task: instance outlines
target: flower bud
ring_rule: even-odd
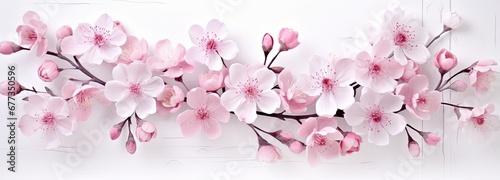
[[[152,139],[155,138],[157,133],[155,125],[151,122],[138,119],[137,118],[137,122],[136,135],[138,138],[140,142],[148,142]]]
[[[354,153],[352,152],[358,152],[359,150],[360,145],[362,141],[361,137],[358,135],[352,132],[348,132],[345,136],[343,140],[340,142],[341,152],[342,155]]]
[[[202,74],[199,75],[199,85],[207,91],[215,91],[219,89],[223,86],[224,77],[224,72],[222,71],[215,71],[211,70],[206,73]]]
[[[266,145],[264,145],[259,147],[257,155],[257,160],[261,162],[274,163],[278,160],[282,159],[282,157],[280,149],[270,144]]]
[[[430,132],[420,132],[420,134],[424,139],[424,140],[428,145],[435,146],[440,142],[441,138],[435,134]]]
[[[111,140],[115,140],[120,136],[124,125],[126,121],[123,121],[119,123],[112,126],[112,128],[110,130],[110,136]]]
[[[441,74],[443,74],[449,71],[455,67],[457,66],[458,62],[456,56],[444,48],[439,51],[436,54],[434,58],[434,64],[439,70]]]
[[[460,27],[461,25],[461,19],[459,15],[455,12],[450,12],[442,14],[442,19],[443,25],[445,29],[456,29]]]
[[[13,53],[17,52],[22,49],[21,48],[20,46],[10,41],[2,41],[4,42],[0,42],[0,53],[5,55],[9,55]]]
[[[272,50],[274,43],[273,37],[268,33],[267,33],[263,36],[262,43],[262,48],[265,54],[265,55],[270,54],[268,53]]]
[[[18,94],[24,89],[19,83],[20,82],[14,81],[9,81],[5,80],[7,81],[0,82],[0,94],[5,96],[14,96]],[[10,95],[9,94],[10,92]]]
[[[66,25],[61,27],[57,30],[56,35],[57,39],[60,40],[64,39],[66,37],[71,36],[73,35],[73,31],[72,31],[71,27],[70,27]]]
[[[290,143],[289,147],[291,152],[299,154],[300,153],[303,151],[304,146],[301,142],[297,141],[292,141],[294,142]]]
[[[58,65],[51,60],[46,60],[38,69],[38,75],[40,79],[46,82],[50,82],[59,76],[60,69],[59,69]]]
[[[170,108],[174,108],[179,106],[181,102],[183,102],[185,97],[183,92],[178,86],[170,85],[165,85],[164,89],[161,91],[157,98],[157,100],[161,102],[164,107]]]
[[[413,140],[411,140],[408,144],[408,149],[410,153],[413,157],[418,157],[420,154],[420,148],[417,142]]]
[[[280,51],[287,51],[296,47],[301,43],[298,40],[298,32],[297,32],[290,28],[282,28],[279,34],[279,42],[281,46],[280,49]]]
[[[464,81],[458,80],[454,82],[449,86],[449,90],[450,89],[457,92],[464,92],[467,88],[468,86]]]
[[[129,136],[127,142],[126,141],[126,146],[127,152],[131,153],[129,154],[134,154],[136,151],[136,143],[134,138],[131,132],[129,132]]]

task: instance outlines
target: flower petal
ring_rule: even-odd
[[[236,43],[230,40],[225,40],[227,41],[224,41],[220,44],[219,45],[217,51],[221,57],[225,60],[230,60],[234,58],[237,55],[238,51],[239,51]]]
[[[221,58],[217,53],[213,52],[208,52],[208,58],[207,58],[205,63],[211,71],[212,70],[218,71],[222,69],[223,65]]]
[[[141,84],[142,92],[148,96],[151,97],[157,97],[158,94],[162,91],[164,84],[164,82],[162,78],[155,76],[142,83]]]
[[[120,54],[121,54],[122,50],[120,47],[113,45],[107,44],[103,46],[100,49],[101,54],[103,58],[106,62],[111,63],[115,62]]]
[[[55,148],[59,146],[60,142],[57,136],[56,131],[50,128],[46,130],[44,130],[42,135],[41,137],[43,141],[44,141],[46,145],[46,149],[51,149]]]
[[[243,83],[247,81],[248,78],[247,67],[241,64],[237,63],[232,65],[231,65],[229,69],[229,78],[231,85],[235,86],[239,84],[239,83]]]
[[[402,96],[393,95],[392,93],[385,93],[381,95],[380,100],[378,105],[386,112],[394,112],[400,110],[403,104]]]
[[[367,115],[367,111],[363,104],[357,102],[353,104],[349,107],[350,108],[345,109],[345,119],[348,125],[353,126],[357,126],[361,124],[362,122],[366,120]]]
[[[405,118],[402,115],[393,113],[388,113],[387,115],[386,113],[384,120],[380,123],[382,123],[385,129],[389,134],[394,135],[401,133],[405,128],[407,123],[406,122]]]
[[[190,90],[187,94],[187,102],[190,107],[195,108],[201,107],[206,105],[208,97],[206,91],[202,88],[197,88]]]
[[[355,81],[355,77],[354,73],[355,71],[354,66],[355,68],[355,63],[350,59],[345,58],[340,60],[335,64],[335,73],[336,71],[335,80],[336,78],[338,84],[342,86],[347,86],[353,82]]]
[[[136,107],[136,114],[137,114],[139,118],[143,119],[147,117],[147,116],[155,113],[156,111],[156,102],[154,98],[147,97],[143,97],[141,101],[139,101]]]
[[[80,56],[80,61],[87,63],[91,65],[99,65],[102,63],[103,59],[101,56],[100,50],[95,46],[92,46],[89,50],[82,54],[81,58]]]
[[[112,45],[119,46],[124,45],[127,40],[127,35],[122,31],[118,28],[113,28],[113,30],[111,32],[108,43]],[[138,58],[137,60],[139,60]]]
[[[389,136],[386,130],[382,129],[382,127],[373,127],[372,125],[373,130],[368,131],[368,141],[375,144],[376,145],[383,146],[389,144]]]
[[[116,111],[117,115],[118,115],[121,117],[128,117],[132,115],[136,109],[137,107],[137,103],[134,98],[129,95],[127,95],[127,96],[123,98],[115,103]]]
[[[256,104],[247,100],[244,100],[238,107],[234,112],[238,116],[239,120],[250,124],[251,123],[252,123],[256,120],[257,116],[256,111]]]
[[[276,80],[276,76],[275,73],[270,70],[266,68],[260,68],[262,69],[258,69],[254,74],[254,76],[257,80],[257,82],[256,84],[260,90],[270,90],[274,85]]]
[[[280,98],[278,94],[275,91],[271,90],[267,90],[260,93],[260,97],[257,101],[258,108],[262,110],[262,112],[269,114],[274,112],[280,105]]]
[[[217,94],[211,93],[208,95],[206,106],[208,110],[212,112],[211,117],[215,120],[222,122],[228,122],[230,118],[230,115],[228,111],[222,106],[220,102],[220,99]]]
[[[235,111],[240,105],[244,99],[244,97],[235,90],[228,90],[222,94],[221,99],[221,104],[229,111]]]
[[[71,36],[64,38],[61,42],[61,49],[63,53],[67,54],[76,55],[80,55],[87,51],[92,47],[89,43],[85,44],[81,44],[76,40],[75,36]]]
[[[104,14],[99,17],[99,18],[95,23],[95,25],[105,29],[106,30],[111,30],[113,27],[113,21],[111,17],[107,14]]]
[[[426,62],[430,57],[430,53],[428,49],[425,46],[421,45],[413,45],[413,47],[411,48],[404,48],[403,50],[406,56],[418,64],[422,64]]]
[[[199,121],[196,118],[196,112],[193,110],[187,110],[178,115],[176,122],[181,126],[182,134],[187,137],[192,137],[196,136],[200,132],[202,128]]]
[[[140,83],[144,82],[152,77],[152,73],[147,65],[147,64],[137,61],[134,62],[128,65],[128,80],[129,82]]]
[[[61,96],[65,99],[69,99],[69,98],[73,97],[73,93],[75,92],[77,88],[75,83],[73,81],[69,81],[66,85],[64,85],[61,92]]]
[[[25,115],[24,115],[20,118],[18,127],[24,135],[29,136],[33,135],[41,126],[41,125],[42,124],[38,123],[38,119],[36,119],[27,114]]]
[[[352,87],[348,86],[344,87],[337,87],[334,91],[333,95],[336,103],[339,109],[344,109],[348,107],[352,104],[353,104],[355,100],[354,97],[354,91]]]
[[[189,30],[189,33],[191,41],[196,45],[198,45],[201,39],[201,38],[205,36],[205,30],[199,25],[192,25]]]
[[[203,64],[204,64],[206,60],[206,54],[205,50],[202,49],[197,46],[192,46],[194,47],[189,48],[187,52],[186,53],[186,58],[188,61],[197,62]]]
[[[111,101],[118,101],[124,99],[127,94],[128,94],[129,90],[128,91],[129,85],[123,82],[114,80],[112,81],[108,81],[105,86],[104,93],[106,98]]]
[[[66,136],[71,135],[74,130],[74,124],[71,119],[67,118],[56,119],[57,128],[60,133]]]
[[[209,119],[204,121],[203,122],[203,126],[205,134],[208,139],[215,139],[221,136],[221,127],[218,121],[217,121],[213,119]]]
[[[337,109],[337,105],[335,101],[333,93],[329,92],[325,92],[327,93],[322,93],[322,94],[319,98],[316,103],[316,112],[319,116],[330,117],[331,117],[336,113]]]
[[[305,121],[304,121],[300,127],[297,132],[297,137],[300,138],[304,139],[306,138],[313,133],[314,130],[318,128],[317,118],[309,118]]]
[[[206,27],[206,31],[208,32],[212,32],[217,35],[217,38],[221,39],[225,39],[225,36],[226,38],[228,32],[227,28],[225,24],[216,19],[211,19],[213,20],[209,21]]]

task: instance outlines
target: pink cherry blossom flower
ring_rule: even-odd
[[[20,51],[22,48],[18,45],[10,41],[4,41],[0,42],[0,54],[7,55],[9,55],[16,52]]]
[[[237,116],[238,116],[239,120],[248,123],[253,123],[257,117],[256,109],[257,105],[264,113],[273,113],[280,105],[280,98],[275,91],[271,90],[276,80],[276,75],[271,71],[266,68],[260,68],[254,71],[252,69],[240,64],[233,64],[229,69],[229,74],[226,80],[226,87],[228,88],[225,93],[222,94],[221,99],[222,105],[229,111],[234,111]]]
[[[455,67],[457,66],[458,62],[457,58],[454,54],[444,48],[439,51],[436,54],[433,60],[434,65],[438,68],[441,74],[443,74],[449,71]]]
[[[353,132],[361,135],[368,134],[368,141],[377,145],[387,145],[389,142],[389,138],[388,134],[395,135],[400,133],[405,129],[406,123],[406,119],[401,115],[393,112],[400,110],[403,104],[402,97],[389,93],[380,94],[368,89],[361,96],[360,102],[356,102],[345,111],[345,119],[348,124],[353,127]]]
[[[282,159],[282,157],[281,150],[277,147],[270,144],[266,145],[259,146],[257,156],[257,160],[261,162],[274,163],[278,160]]]
[[[280,51],[287,51],[296,47],[301,43],[298,40],[298,32],[290,28],[282,28],[280,31],[278,39],[279,39],[280,47]]]
[[[494,82],[496,78],[495,73],[491,68],[491,66],[495,66],[498,64],[493,60],[482,60],[475,63],[475,64],[472,68],[472,69],[469,73],[469,77],[471,86],[474,87],[476,93],[479,94],[484,94],[488,92],[491,88],[492,84],[492,82]]]
[[[364,87],[368,87],[376,92],[381,93],[388,92],[392,92],[397,85],[396,79],[400,78],[404,72],[404,67],[393,59],[391,58],[387,58],[391,52],[390,41],[385,40],[381,40],[374,44],[372,51],[374,56],[370,56],[366,51],[359,53],[356,57],[356,63],[357,67],[355,71],[355,78],[357,83]]]
[[[100,65],[104,59],[107,63],[112,63],[116,61],[118,56],[123,52],[120,46],[124,44],[127,38],[125,33],[124,33],[118,28],[113,28],[113,21],[109,15],[103,14],[96,22],[94,26],[87,23],[82,23],[74,30],[74,35],[64,38],[61,43],[61,49],[63,53],[74,55],[81,55],[80,60],[87,63],[95,65]]]
[[[227,75],[228,73],[228,69],[226,68],[224,68],[220,71],[216,71],[210,70],[207,72],[199,75],[199,84],[200,86],[208,91],[216,91],[221,88],[224,87],[224,79]]]
[[[191,26],[189,32],[191,40],[195,46],[189,48],[186,54],[186,59],[190,61],[199,62],[207,65],[210,70],[221,70],[223,66],[221,58],[225,60],[230,60],[234,58],[238,52],[237,44],[230,40],[224,40],[227,35],[227,29],[226,25],[217,20],[213,19],[207,25],[205,30],[199,25],[195,25]]]
[[[62,92],[62,96],[64,99],[68,99],[68,106],[70,110],[70,114],[74,113],[77,121],[86,121],[91,115],[92,110],[92,106],[95,101],[98,101],[99,103],[108,106],[111,102],[105,98],[103,87],[96,87],[88,85],[85,85],[79,88],[71,81],[64,86],[63,85]]]
[[[126,42],[121,46],[122,51],[117,60],[115,63],[119,64],[117,63],[129,64],[136,60],[144,62],[146,62],[148,53],[148,45],[146,41],[144,39],[138,40],[138,38],[134,36],[127,36]]]
[[[119,64],[113,69],[112,73],[114,80],[106,82],[104,93],[107,99],[116,103],[116,113],[122,117],[130,117],[135,111],[138,117],[143,119],[149,115],[156,112],[156,102],[154,98],[158,95],[164,86],[164,82],[161,78],[156,76],[152,77],[152,73],[147,65],[139,61],[135,61],[129,65]]]
[[[411,114],[420,119],[425,120],[429,120],[431,113],[437,112],[441,104],[441,93],[435,90],[428,92],[427,91],[429,88],[429,82],[427,76],[423,75],[417,75],[412,78],[408,83],[398,85],[396,90],[396,94],[404,96],[404,101],[406,108]]]
[[[214,93],[207,93],[205,89],[199,88],[195,88],[187,93],[187,104],[194,109],[185,111],[178,115],[176,122],[181,126],[183,135],[187,137],[191,137],[196,136],[199,132],[203,130],[208,139],[215,139],[221,136],[221,128],[219,122],[228,122],[230,118],[229,112],[222,106],[218,95]]]
[[[316,103],[316,113],[320,116],[331,117],[336,113],[337,109],[345,109],[354,102],[354,90],[350,85],[354,80],[354,62],[349,59],[340,59],[334,64],[324,58],[317,56],[313,56],[309,63],[309,76],[303,75],[299,81],[302,91],[306,94],[314,97],[319,96],[319,97]]]
[[[155,138],[157,134],[157,131],[155,126],[152,122],[148,121],[145,121],[139,118],[137,118],[137,122],[136,135],[140,142],[149,142],[150,140]]]
[[[172,85],[168,84],[169,85],[165,85],[161,92],[158,95],[156,99],[157,101],[157,111],[159,115],[166,115],[170,113],[174,113],[178,111],[182,106],[182,102],[184,102],[185,96],[184,97],[184,92],[177,86]]]
[[[21,40],[20,45],[28,46],[32,51],[36,51],[36,57],[40,57],[46,54],[48,46],[48,40],[44,36],[47,30],[46,24],[41,21],[39,15],[35,12],[29,11],[24,14],[23,19],[24,24],[17,27],[17,32],[19,35],[19,39]]]
[[[46,82],[50,82],[55,79],[59,76],[59,72],[61,71],[56,63],[51,60],[46,59],[38,69],[38,75],[40,79]]]
[[[406,15],[404,11],[399,8],[391,12],[386,13],[383,27],[385,38],[390,39],[394,48],[394,59],[401,64],[404,65],[407,63],[407,58],[411,59],[418,64],[422,64],[427,61],[430,57],[430,53],[425,44],[429,38],[429,35],[425,29],[421,27],[417,20]]]
[[[493,113],[495,109],[495,106],[491,104],[487,104],[485,105],[473,108],[472,110],[462,109],[459,110],[461,115],[459,119],[461,128],[466,131],[473,140],[486,141],[490,140],[495,137],[495,132],[500,129],[500,119],[498,115]]]
[[[26,114],[22,116],[19,122],[19,128],[24,135],[30,136],[40,129],[42,132],[42,139],[46,144],[47,149],[58,147],[60,143],[57,133],[58,132],[66,136],[71,135],[76,126],[75,122],[69,118],[69,110],[66,101],[59,97],[50,97],[47,95],[36,94],[28,97],[28,103],[23,106]]]
[[[300,88],[298,83],[294,83],[294,78],[292,74],[288,69],[284,69],[278,76],[278,82],[279,90],[277,90],[280,97],[283,108],[287,111],[293,113],[302,113],[306,111],[308,106],[315,102],[315,98],[305,94]]]
[[[409,59],[407,63],[404,67],[404,72],[402,76],[399,79],[404,82],[407,82],[416,75],[419,74],[421,74],[421,69],[420,65],[415,63],[414,61],[410,60]]]
[[[362,138],[358,135],[352,132],[348,132],[343,139],[340,144],[341,150],[341,155],[351,154],[351,153],[359,151],[360,145],[362,142]]]
[[[175,78],[183,75],[183,73],[190,73],[194,72],[194,64],[191,62],[184,59],[185,52],[185,48],[180,44],[177,45],[175,49],[172,47],[171,42],[167,39],[160,41],[156,43],[155,51],[155,55],[148,58],[148,64],[150,64],[153,71],[156,72],[165,72],[162,77],[171,78]]]
[[[336,130],[337,126],[337,121],[333,118],[319,117],[317,118],[310,118],[303,122],[301,126],[298,130],[298,134],[297,134],[299,138],[306,138],[306,154],[308,161],[311,166],[315,166],[320,163],[320,158],[329,159],[337,158],[340,154],[340,146],[338,142],[343,139],[342,134]]]

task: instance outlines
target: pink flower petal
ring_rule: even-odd
[[[187,110],[178,115],[177,119],[177,123],[180,124],[182,132],[183,135],[187,137],[192,137],[196,136],[200,132],[202,128],[199,121],[196,118],[196,112],[193,110]]]
[[[221,104],[229,111],[235,111],[242,102],[244,99],[244,97],[242,96],[235,90],[230,89],[223,93],[221,97]]]
[[[348,86],[344,87],[337,87],[334,92],[333,95],[336,103],[339,109],[344,109],[348,107],[352,104],[353,104],[355,100],[354,97],[354,91],[352,87]]]
[[[389,55],[392,51],[392,47],[391,42],[390,40],[386,40],[382,39],[375,43],[372,49],[373,54],[379,57],[385,57],[389,56]]]
[[[29,24],[31,20],[40,20],[40,19],[39,15],[36,12],[32,11],[27,11],[23,16],[23,23],[25,24]]]
[[[74,124],[71,119],[67,118],[56,119],[57,128],[60,133],[66,136],[71,135],[74,130]]]
[[[59,146],[60,142],[57,136],[56,131],[49,128],[50,129],[45,130],[42,135],[41,137],[43,141],[44,141],[46,145],[46,149],[51,149],[55,148]]]
[[[80,121],[84,121],[88,120],[91,115],[91,111],[92,107],[90,106],[78,106],[77,109],[77,120]]]
[[[112,63],[116,61],[118,56],[121,54],[122,50],[120,47],[114,45],[106,44],[100,48],[100,51],[102,56],[106,62]]]
[[[212,32],[215,34],[217,34],[217,37],[220,39],[225,39],[227,35],[228,31],[226,25],[218,20],[214,19],[211,19],[213,20],[209,21],[206,27],[206,31],[208,32]]]
[[[147,64],[139,62],[134,62],[128,65],[128,81],[137,83],[146,81],[152,77],[152,73],[147,65]]]
[[[263,111],[261,112],[267,113],[269,114],[274,112],[280,105],[280,98],[276,92],[271,90],[267,90],[260,93],[260,97],[257,102],[258,107]]]
[[[132,115],[136,109],[138,105],[137,104],[133,98],[129,97],[129,95],[127,95],[127,96],[120,100],[115,103],[116,111],[117,114],[121,117],[128,117]],[[141,115],[143,115],[142,113]]]
[[[372,126],[373,130],[369,131],[368,132],[368,138],[369,142],[373,143],[377,145],[382,146],[387,145],[389,142],[389,136],[387,132],[381,127],[373,127],[373,124]]]
[[[179,77],[183,75],[183,70],[179,67],[170,67],[172,68],[168,68],[168,70],[161,76],[163,77],[170,78],[174,78]]]
[[[195,108],[196,108],[204,106],[208,103],[207,102],[208,97],[206,91],[202,88],[197,88],[190,90],[187,94],[187,102],[190,107]]]
[[[80,55],[88,51],[91,47],[91,45],[87,43],[88,44],[81,44],[76,40],[75,36],[71,36],[64,38],[61,42],[61,49],[63,53],[75,55]]]
[[[381,107],[387,112],[394,112],[400,110],[403,104],[402,97],[403,96],[397,96],[392,94],[386,93],[385,93],[381,95],[379,103],[378,102],[379,107]]]
[[[241,64],[237,63],[230,66],[229,71],[229,81],[232,85],[236,85],[241,82],[245,82],[248,78],[247,67]]]
[[[406,124],[406,120],[402,115],[393,113],[390,113],[386,114],[386,119],[384,119],[381,123],[383,124],[384,128],[389,134],[394,135],[401,133],[405,128],[407,123]]]
[[[218,121],[212,119],[208,119],[208,120],[203,121],[203,126],[205,134],[208,139],[215,139],[221,136],[221,127]]]
[[[300,127],[297,132],[297,137],[300,138],[306,138],[313,133],[314,130],[317,129],[318,125],[317,119],[315,118],[309,118],[305,121],[304,121]]]
[[[350,59],[340,59],[335,65],[335,70],[336,74],[335,77],[337,81],[337,83],[341,86],[347,86],[356,80],[354,74],[355,68],[354,70],[355,65],[353,61]]]
[[[208,54],[208,58],[207,58],[205,63],[211,71],[212,70],[218,71],[222,69],[223,65],[222,61],[220,57],[217,53],[213,52],[209,52]]]
[[[160,77],[154,76],[156,77],[153,77],[148,80],[141,83],[142,92],[146,95],[150,97],[157,97],[158,95],[162,90],[164,85],[164,81]]]
[[[111,30],[113,27],[113,21],[111,17],[107,14],[104,14],[99,17],[99,18],[95,23],[95,25],[105,29],[107,30]]]
[[[360,103],[355,103],[345,110],[345,114],[344,116],[347,123],[348,124],[351,126],[357,126],[361,124],[366,118],[368,113],[365,107]]]
[[[402,48],[398,47],[397,46],[394,50],[394,58],[396,61],[402,65],[406,65],[408,62],[408,61]]]
[[[29,115],[26,114],[21,117],[19,121],[19,128],[24,135],[29,136],[33,135],[41,126],[41,125],[42,124],[38,123],[38,119],[34,118]]]
[[[192,25],[189,30],[189,33],[191,41],[196,45],[198,45],[201,38],[201,37],[205,36],[205,30],[199,25]]]
[[[143,98],[143,99],[139,101],[136,107],[135,111],[139,118],[143,119],[147,117],[148,115],[153,114],[156,112],[156,100],[155,102],[154,98]]]
[[[257,85],[259,89],[264,90],[270,90],[274,85],[276,80],[276,76],[275,73],[270,70],[266,68],[260,68],[262,69],[258,69],[254,74],[254,76],[257,80]]]
[[[238,48],[236,43],[230,40],[227,40],[218,45],[218,52],[221,57],[225,60],[230,60],[234,58],[237,54],[238,52]],[[220,38],[219,35],[218,37]]]
[[[329,92],[325,92],[327,93],[322,93],[322,94],[319,98],[316,103],[316,113],[320,116],[328,117],[332,117],[336,112],[337,108],[337,105],[335,101],[333,93]]]
[[[65,85],[63,87],[61,93],[63,98],[66,99],[73,97],[73,93],[75,92],[77,88],[75,83],[71,81],[69,82]]]
[[[60,97],[52,97],[48,99],[48,111],[53,112],[55,116],[62,117],[60,116],[64,117],[69,115],[69,110],[67,106],[67,102],[63,99]]]
[[[428,49],[425,46],[421,45],[414,45],[415,47],[403,49],[406,56],[418,64],[422,64],[426,62],[430,57],[430,53]]]
[[[292,86],[294,78],[290,70],[286,69],[284,69],[278,76],[278,84],[281,90],[286,91]]]
[[[188,61],[197,62],[203,64],[205,64],[205,58],[206,52],[204,50],[197,46],[192,46],[194,47],[189,48],[187,52],[186,53],[186,58]]]
[[[41,57],[47,53],[48,45],[48,40],[46,39],[44,39],[42,40],[37,43],[37,47],[34,47],[32,48],[38,50],[36,51],[36,55],[37,57]]]
[[[410,92],[413,93],[419,93],[424,91],[428,89],[429,85],[429,82],[427,76],[418,74],[420,75],[417,75],[413,77],[413,78],[409,80],[408,84],[410,88]]]
[[[103,59],[101,56],[101,53],[99,49],[95,46],[92,46],[87,52],[83,53],[81,57],[80,56],[80,61],[85,62],[92,65],[99,65],[102,63]]]
[[[128,91],[129,85],[123,82],[114,80],[112,81],[108,81],[106,84],[104,92],[106,98],[111,101],[117,101],[122,100],[126,96]]]
[[[113,30],[112,30],[109,38],[108,43],[115,46],[119,46],[124,45],[127,39],[127,35],[122,31],[118,28],[113,28]],[[135,59],[138,60],[140,59]]]
[[[256,104],[247,100],[243,100],[242,102],[234,112],[238,116],[239,120],[248,123],[252,123],[256,120],[257,116],[256,111]]]
[[[308,146],[306,149],[306,153],[307,159],[309,163],[310,166],[313,167],[319,164],[320,162],[316,149],[312,148],[314,147]]]

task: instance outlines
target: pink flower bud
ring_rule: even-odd
[[[119,29],[123,32],[125,32],[125,30],[123,24],[119,21],[114,21],[113,24],[114,22],[113,27],[115,27]]]
[[[136,135],[138,138],[140,142],[149,142],[151,139],[155,138],[157,133],[155,125],[152,122],[140,120],[138,118],[138,124],[136,130]]]
[[[303,151],[303,147],[304,148],[302,143],[298,141],[293,141],[289,146],[291,152],[299,154],[300,153]]]
[[[124,125],[126,121],[123,121],[119,123],[112,126],[112,128],[110,130],[110,136],[111,140],[115,140],[120,136]]]
[[[442,14],[442,19],[443,25],[445,28],[454,29],[459,28],[461,25],[461,19],[459,15],[455,12],[450,12]]]
[[[170,108],[174,108],[178,107],[181,102],[183,102],[185,97],[183,92],[178,86],[170,85],[165,85],[164,89],[161,91],[157,98],[162,104],[165,107]]]
[[[274,43],[273,37],[268,33],[267,33],[263,36],[262,43],[262,48],[265,54],[267,54],[272,50]]]
[[[294,139],[294,137],[292,133],[288,131],[283,130],[279,130],[273,133],[276,139],[285,144],[286,144],[292,140]]]
[[[13,53],[17,52],[22,49],[21,48],[20,46],[10,41],[2,41],[4,42],[0,42],[0,53],[5,55],[9,55]]]
[[[440,72],[443,74],[449,71],[455,67],[458,63],[456,56],[444,48],[439,51],[436,54],[434,58],[434,64],[438,69],[439,67]]]
[[[72,36],[73,34],[72,28],[66,25],[61,27],[57,30],[56,35],[57,39],[61,40],[65,38],[65,37]]]
[[[420,148],[417,142],[413,140],[412,140],[408,143],[408,147],[410,154],[414,157],[418,157],[420,154]]]
[[[424,140],[428,145],[435,146],[440,142],[441,138],[435,134],[430,132],[422,132],[420,133],[421,135],[424,139]]]
[[[467,88],[468,86],[464,81],[458,80],[454,82],[449,86],[449,90],[450,89],[457,92],[464,92]]]
[[[0,94],[6,96],[14,96],[20,93],[23,89],[23,87],[18,83],[20,82],[14,81],[9,81],[5,80],[7,81],[0,82]]]
[[[298,32],[297,32],[290,28],[282,28],[279,34],[279,42],[281,46],[280,49],[280,51],[287,51],[296,47],[301,43],[298,40]]]
[[[58,65],[51,60],[46,60],[38,69],[38,75],[40,79],[46,82],[50,82],[59,76],[60,69],[59,69]]]
[[[352,132],[348,132],[345,136],[343,140],[340,142],[341,152],[342,155],[349,154],[354,153],[352,152],[357,152],[359,151],[360,143],[362,142],[362,138],[358,135]]]
[[[129,136],[127,142],[126,141],[126,146],[127,152],[131,153],[129,154],[134,154],[136,151],[136,143],[134,138],[132,134],[132,133],[129,132]]]
[[[418,74],[420,74],[421,69],[419,65],[413,61],[412,60],[408,60],[408,61],[404,68],[404,72],[401,78],[399,79],[405,82],[408,82],[410,79]]]
[[[282,159],[282,157],[280,149],[270,144],[266,145],[264,145],[259,147],[257,155],[257,160],[261,162],[274,163],[278,160]]]
[[[223,70],[219,71],[215,71],[211,70],[206,73],[202,74],[199,75],[199,85],[207,91],[215,91],[219,89],[223,86],[224,77],[225,77]]]

